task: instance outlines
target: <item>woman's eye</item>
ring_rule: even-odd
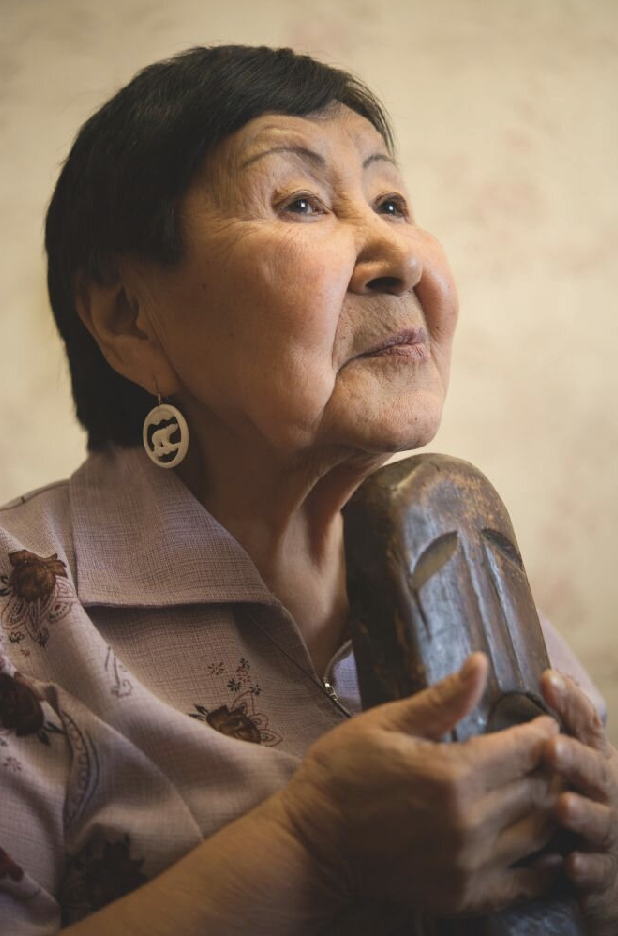
[[[395,194],[390,194],[382,197],[378,202],[376,211],[379,213],[396,218],[407,218],[410,214],[406,200],[401,195]]]
[[[314,195],[305,193],[297,195],[286,201],[282,208],[285,213],[301,216],[311,216],[323,214],[326,209],[320,199]]]

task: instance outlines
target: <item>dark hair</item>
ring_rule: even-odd
[[[381,134],[391,152],[393,148],[392,134],[382,106],[367,88],[352,75],[286,49],[232,45],[195,48],[143,69],[82,126],[61,172],[46,216],[45,243],[48,259],[48,291],[57,326],[66,346],[77,417],[87,431],[89,451],[105,448],[109,443],[130,447],[141,443],[143,417],[154,403],[151,394],[114,371],[79,317],[75,304],[76,275],[101,283],[113,280],[116,258],[129,253],[169,266],[182,260],[183,250],[176,208],[207,153],[227,136],[266,112],[303,116],[339,101],[369,120]]]

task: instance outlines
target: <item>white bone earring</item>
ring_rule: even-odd
[[[175,406],[161,402],[161,397],[157,387],[158,405],[149,412],[144,420],[143,433],[143,444],[148,457],[157,465],[162,468],[173,468],[183,460],[187,453],[189,441],[189,431],[187,423],[183,415]]]

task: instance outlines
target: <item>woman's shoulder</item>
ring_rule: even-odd
[[[72,543],[69,484],[68,479],[52,483],[18,497],[0,507],[0,576],[5,571],[3,567],[11,562],[10,557],[17,553],[27,552],[42,556],[60,552],[65,560],[72,556]]]
[[[16,497],[0,506],[0,525],[6,517],[17,516],[23,508],[30,509],[36,505],[37,509],[44,508],[47,503],[55,503],[60,498],[68,498],[69,479],[62,479],[48,484]]]
[[[106,452],[91,453],[69,478],[56,481],[17,497],[0,507],[0,576],[6,572],[5,567],[14,553],[30,553],[39,558],[53,557],[61,560],[74,572],[76,532],[84,526],[96,541],[97,523],[113,509],[121,491],[126,489],[132,476],[130,465],[126,465],[128,453]]]

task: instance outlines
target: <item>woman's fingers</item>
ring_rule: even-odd
[[[582,793],[597,800],[604,800],[607,795],[608,772],[606,755],[595,748],[588,747],[575,738],[560,735],[548,741],[545,754],[549,766],[558,771],[568,785],[572,786]]]
[[[563,854],[546,851],[537,856],[527,864],[527,868],[541,872],[542,871],[550,872],[556,874],[563,868],[564,858]]]
[[[477,777],[483,784],[486,791],[497,790],[517,779],[527,776],[538,767],[545,755],[547,743],[559,733],[559,727],[555,720],[544,715],[531,721],[499,732],[474,737],[462,745],[451,748],[457,755],[467,758]]]
[[[588,931],[596,936],[615,936],[618,932],[618,858],[610,853],[596,853],[574,852],[565,858],[564,867],[566,874],[574,884],[585,919],[589,927]]]
[[[553,670],[548,670],[542,675],[541,686],[545,698],[548,703],[559,715],[567,731],[575,736],[584,744],[604,752],[606,748],[606,739],[605,730],[599,714],[587,695],[581,690],[571,678]]]
[[[541,862],[530,867],[510,869],[501,875],[500,879],[491,890],[491,898],[492,908],[509,906],[518,902],[532,899],[546,895],[556,880],[562,865],[558,859],[550,861]]]
[[[507,827],[503,831],[499,836],[495,844],[493,854],[490,859],[500,866],[510,866],[522,860],[539,851],[547,845],[557,828],[557,823],[551,811],[547,809],[533,812]]]
[[[385,704],[375,709],[373,716],[383,729],[403,732],[426,739],[437,741],[446,733],[454,729],[457,723],[471,711],[480,699],[485,689],[487,676],[487,659],[482,653],[474,653],[467,660],[462,668],[434,685],[406,700]]]
[[[565,859],[564,866],[566,873],[579,890],[601,893],[615,887],[618,870],[616,859],[609,854],[595,853],[573,852]]]
[[[600,803],[596,803],[576,793],[569,792],[562,795],[559,800],[557,814],[561,825],[582,836],[594,847],[604,850],[608,849],[615,834],[613,818],[613,811],[610,807]]]
[[[561,790],[553,777],[551,780],[545,773],[537,772],[527,777],[519,779],[500,790],[488,792],[479,804],[486,822],[486,827],[494,830],[505,829],[534,812],[543,811],[555,812]]]

